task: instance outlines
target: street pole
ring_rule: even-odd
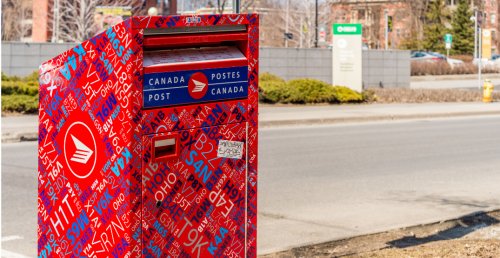
[[[385,50],[388,50],[388,14],[387,10],[384,10],[385,22]]]
[[[315,48],[318,48],[318,0],[316,0],[315,3]]]
[[[480,26],[478,29],[478,42],[479,40],[478,47],[478,85],[480,91],[482,87],[481,83],[482,81],[482,59],[482,29]]]
[[[478,36],[477,38],[478,20],[477,9],[474,9],[474,59],[477,59],[478,55],[477,56],[477,51],[478,47],[477,44]]]
[[[169,14],[172,15],[177,15],[177,0],[170,0],[169,3]]]
[[[54,18],[52,34],[52,42],[58,43],[59,39],[59,15],[59,0],[55,0],[54,3],[54,9],[53,14],[54,12]]]
[[[289,20],[289,4],[290,0],[286,0],[286,18],[285,33],[288,34]],[[285,42],[285,48],[288,48],[288,39],[286,35],[284,36]]]
[[[303,48],[303,35],[304,37],[303,32],[303,16],[300,16],[300,33],[299,48]]]
[[[234,13],[238,13],[236,14],[240,13],[240,0],[233,0],[233,5]]]

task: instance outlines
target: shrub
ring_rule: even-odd
[[[16,81],[21,80],[21,78],[17,76],[9,76],[5,74],[2,72],[1,74],[2,82],[5,81]]]
[[[2,112],[9,112],[30,113],[38,113],[38,95],[34,96],[22,95],[1,95],[2,105]]]
[[[2,97],[1,95],[2,103],[2,111],[7,112],[32,113],[36,113],[38,110],[38,94],[39,90],[38,81],[38,72],[34,72],[27,76],[22,78],[15,76],[8,76],[2,73],[2,82],[1,87]]]
[[[453,67],[453,74],[473,74],[477,73],[477,66],[472,64],[473,63],[463,63],[465,64],[458,65]]]
[[[284,81],[274,80],[270,80],[266,81],[261,81],[259,84],[259,100],[265,103],[276,103],[281,101],[282,99],[287,97],[288,90],[286,89],[287,85]]]
[[[476,90],[445,89],[419,89],[397,88],[386,88],[382,89],[378,88],[371,88],[365,91],[373,92],[376,96],[376,101],[380,103],[415,103],[438,102],[476,102],[482,100],[482,91]],[[496,92],[493,92],[493,101],[500,101],[500,93]]]
[[[310,103],[332,103],[337,102],[335,98],[332,86],[326,83],[319,80],[313,79],[296,79],[288,82],[287,84],[289,95],[283,99],[283,103],[295,103],[299,104]]]
[[[411,76],[438,75],[463,74],[477,74],[477,66],[471,63],[464,63],[459,65],[451,66],[445,61],[434,62],[414,61],[411,64]],[[487,66],[482,69],[482,73],[496,73],[500,72],[498,67],[491,66]]]
[[[340,86],[332,86],[329,84],[319,80],[306,78],[300,79],[296,79],[286,82],[282,79],[276,76],[264,73],[263,76],[265,79],[260,81],[259,90],[259,101],[266,103],[289,103],[298,104],[321,103],[357,103],[365,101],[363,95],[346,87]]]
[[[259,75],[259,82],[272,81],[279,81],[284,82],[286,81],[282,78],[276,75],[266,72],[265,72]]]
[[[369,102],[367,103],[375,102],[379,99],[378,98],[374,90],[370,89],[369,89],[362,91],[362,97],[364,102]]]
[[[334,96],[338,103],[356,103],[363,102],[363,95],[349,88],[342,86],[336,86],[334,87],[333,88]]]
[[[16,94],[32,96],[38,95],[38,84],[32,83],[34,82],[14,81],[2,81],[1,89],[2,91],[2,95],[16,95]]]
[[[419,76],[424,75],[442,75],[451,74],[452,69],[451,67],[447,62],[443,61],[433,62],[418,61],[414,61],[412,62],[411,63],[411,75],[413,76],[415,75]]]

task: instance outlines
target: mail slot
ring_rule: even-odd
[[[258,16],[254,14],[151,17],[132,17],[42,64],[40,68],[38,199],[38,257],[256,257],[257,252],[258,72]]]

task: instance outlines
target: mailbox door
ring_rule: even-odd
[[[143,213],[142,230],[143,256],[148,257],[245,257],[246,223],[246,211],[247,167],[246,152],[247,122],[148,135],[142,138],[143,145],[142,208]]]

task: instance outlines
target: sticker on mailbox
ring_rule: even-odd
[[[240,98],[245,98],[248,94],[248,66],[240,66],[242,67],[221,68],[172,72],[152,73],[144,75],[144,107],[147,108],[174,105],[197,103],[211,101]]]
[[[217,156],[220,157],[224,158],[241,159],[243,154],[243,150],[244,144],[243,142],[237,141],[220,140],[218,145],[218,149]]]

